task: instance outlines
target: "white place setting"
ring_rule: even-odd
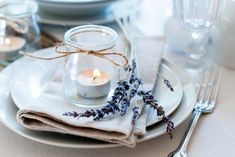
[[[118,157],[123,156],[138,157],[142,156],[151,157],[185,157],[234,156],[235,138],[233,134],[235,127],[233,123],[235,111],[233,104],[235,100],[233,94],[235,88],[233,82],[235,75],[234,68],[233,41],[229,32],[233,33],[232,27],[234,23],[232,17],[235,9],[233,0],[167,0],[163,2],[159,0],[43,0],[14,0],[10,1],[2,0],[0,4],[0,129],[1,147],[0,154],[5,157],[76,157],[102,157],[107,156]],[[228,35],[227,42],[224,41],[224,33]]]

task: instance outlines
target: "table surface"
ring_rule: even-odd
[[[175,130],[173,139],[169,139],[168,135],[164,135],[142,143],[137,144],[137,146],[132,149],[124,147],[103,149],[74,149],[55,147],[35,142],[25,138],[11,131],[7,127],[0,123],[0,156],[3,157],[73,157],[104,157],[108,156],[117,157],[125,156],[134,157],[166,157],[168,153],[175,149],[178,145],[188,123],[188,119],[175,129]],[[203,115],[200,120],[190,142],[188,151],[189,157],[218,157],[235,156],[235,135],[232,134],[235,133],[235,96],[234,98],[235,90],[235,85],[233,82],[235,79],[235,71],[227,69],[224,69],[224,73],[222,79],[220,91],[218,97],[217,107],[212,114]],[[144,8],[147,10],[153,9],[156,13],[155,21],[148,27],[147,25],[148,30],[152,29],[152,35],[159,36],[163,35],[163,27],[167,16],[169,16],[169,12],[170,0],[165,0],[164,4],[161,0],[144,0]],[[61,39],[64,30],[58,29],[58,30],[53,27],[44,27],[44,29],[53,30]],[[167,51],[164,56],[176,62],[173,52]],[[115,23],[109,26],[116,28]],[[155,29],[154,24],[156,24],[158,29]],[[155,12],[147,12],[152,14]]]

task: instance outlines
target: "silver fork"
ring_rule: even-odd
[[[203,76],[198,89],[197,99],[197,103],[195,105],[192,118],[186,131],[181,141],[181,142],[175,151],[171,152],[168,156],[169,157],[187,157],[187,148],[189,141],[198,121],[198,120],[202,114],[203,113],[211,113],[215,107],[216,100],[218,93],[221,78],[222,74],[222,68],[216,68],[218,69],[211,70],[207,72],[204,72]]]

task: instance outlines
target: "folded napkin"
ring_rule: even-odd
[[[146,123],[148,109],[144,107],[143,101],[138,98],[132,99],[128,112],[123,116],[117,113],[96,121],[94,121],[92,117],[88,118],[81,117],[79,118],[71,116],[65,116],[64,113],[69,112],[83,113],[87,110],[70,104],[63,99],[62,74],[62,70],[60,69],[51,81],[47,83],[46,88],[42,94],[30,104],[25,104],[25,107],[20,108],[16,116],[19,123],[28,129],[55,132],[69,134],[92,138],[114,143],[117,143],[131,147],[134,147],[137,141],[137,136],[143,136],[146,132]],[[162,54],[162,42],[154,38],[138,37],[135,41],[136,50],[138,55],[137,59],[138,61],[140,76],[143,80],[145,84],[145,88],[152,89],[160,62]],[[135,125],[132,124],[132,119],[133,113],[131,109],[134,105],[140,108],[141,113]]]

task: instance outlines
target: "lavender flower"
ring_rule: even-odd
[[[174,124],[170,119],[169,117],[165,116],[165,110],[164,112],[163,107],[158,104],[156,99],[151,95],[151,91],[146,92],[144,91],[139,91],[138,94],[143,100],[145,104],[150,106],[152,108],[157,111],[157,116],[161,117],[163,118],[163,122],[167,125],[167,132],[169,135],[171,139],[172,137],[174,128]]]
[[[125,115],[130,105],[130,102],[128,98],[126,97],[128,96],[124,97],[122,102],[121,103],[121,111],[120,115],[123,116]]]
[[[132,125],[135,125],[137,120],[139,117],[140,116],[139,107],[134,107],[132,110],[133,114],[132,119]]]
[[[62,115],[67,116],[69,116],[74,118],[78,118],[79,117],[79,113],[78,113],[75,111],[71,112],[67,112]]]
[[[174,124],[170,119],[169,117],[163,116],[162,122],[163,120],[164,124],[165,122],[167,126],[167,132],[171,139],[172,138],[173,138]]]

